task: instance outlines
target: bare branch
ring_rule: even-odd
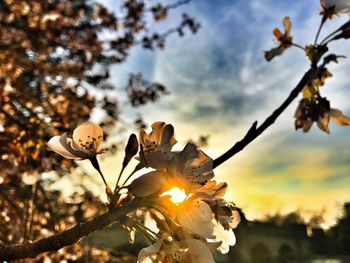
[[[272,125],[281,114],[291,103],[298,95],[301,91],[313,78],[313,77],[318,70],[318,68],[310,68],[304,75],[296,87],[292,90],[290,94],[284,102],[268,117],[266,119],[258,128],[257,126],[257,122],[255,122],[246,134],[243,139],[235,143],[230,149],[220,156],[214,160],[213,165],[213,169],[220,165],[224,162],[229,159],[242,150],[249,144],[265,131],[268,127]]]

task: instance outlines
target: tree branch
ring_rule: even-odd
[[[213,168],[217,167],[229,159],[242,150],[249,144],[265,131],[268,127],[272,125],[281,114],[291,103],[298,95],[302,90],[313,78],[313,77],[318,70],[318,68],[310,68],[304,75],[300,81],[297,85],[291,92],[285,101],[268,117],[266,119],[258,128],[257,125],[257,121],[255,121],[242,140],[235,143],[230,149],[220,156],[213,161]]]
[[[33,258],[43,252],[56,251],[66,246],[72,245],[79,241],[83,237],[87,236],[95,231],[103,228],[117,221],[128,213],[139,207],[146,206],[150,202],[142,199],[135,199],[127,205],[115,208],[103,214],[98,216],[91,220],[78,224],[71,228],[49,237],[38,240],[32,243],[28,242],[28,243],[4,246],[5,247],[0,247],[0,261],[6,261],[27,258]]]

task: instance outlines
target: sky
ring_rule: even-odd
[[[308,68],[308,62],[302,51],[297,49],[289,49],[281,56],[268,63],[264,60],[263,51],[275,46],[272,28],[281,27],[282,20],[286,15],[291,17],[293,41],[303,46],[312,43],[320,21],[318,0],[248,0],[193,0],[191,3],[170,12],[169,19],[156,26],[160,32],[178,23],[182,12],[187,12],[196,18],[201,24],[201,28],[195,36],[187,33],[185,37],[171,36],[167,39],[165,50],[148,51],[138,47],[133,48],[126,63],[112,67],[111,82],[115,85],[119,98],[122,93],[129,73],[141,72],[148,80],[160,82],[167,86],[171,94],[162,98],[159,102],[135,109],[128,107],[122,108],[122,119],[130,122],[140,114],[147,123],[160,120],[174,125],[178,144],[176,149],[181,149],[189,138],[195,139],[202,135],[210,135],[209,145],[203,150],[214,159],[242,138],[251,125],[256,120],[262,122],[274,109],[280,105]],[[306,134],[300,131],[295,131],[293,117],[298,101],[295,101],[266,132],[233,158],[227,161],[215,170],[217,181],[225,181],[230,185],[226,198],[243,209],[249,219],[258,219],[276,212],[286,213],[300,208],[306,218],[315,213],[323,211],[325,216],[325,227],[334,224],[341,210],[342,203],[350,200],[350,127],[338,127],[331,124],[331,134],[327,135],[314,127]],[[329,67],[334,76],[322,88],[322,92],[331,102],[331,106],[340,109],[345,113],[350,114],[350,107],[348,98],[350,94],[348,72],[350,65],[350,59],[342,59],[340,63]],[[334,19],[325,25],[321,38],[345,21],[349,17],[343,16]],[[350,47],[347,42],[341,41],[329,47],[339,54],[350,56]],[[120,0],[99,0],[111,9],[120,12]],[[104,161],[104,169],[114,169],[121,156]],[[124,126],[129,132],[136,132],[129,126]]]

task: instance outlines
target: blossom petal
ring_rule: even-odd
[[[286,35],[290,35],[291,28],[291,24],[292,25],[289,17],[288,16],[283,19],[283,24],[285,31]]]
[[[218,248],[219,251],[223,254],[225,254],[229,252],[229,246],[234,246],[236,243],[236,238],[232,229],[226,230],[223,227],[223,226],[218,223],[214,222],[214,234],[216,238],[215,241],[222,241],[221,245]]]
[[[192,190],[194,191],[194,196],[201,199],[209,199],[207,200],[217,199],[223,197],[227,190],[227,183],[223,182],[217,184],[216,181],[210,181],[205,184],[205,185],[200,187],[200,188]]]
[[[103,129],[98,125],[91,123],[84,123],[80,125],[73,131],[73,136],[74,146],[78,146],[80,151],[87,151],[89,152],[94,151],[95,153],[99,151],[101,143],[102,143],[103,139]]]
[[[334,12],[337,13],[344,13],[349,12],[350,4],[348,1],[330,0],[321,0],[321,7],[326,9],[334,7]]]
[[[141,159],[145,164],[148,167],[161,170],[167,169],[172,161],[171,159],[173,158],[174,154],[173,152],[151,152],[148,154],[140,154]]]
[[[151,261],[150,257],[158,252],[159,252],[160,249],[162,245],[163,241],[163,239],[159,239],[156,243],[152,244],[152,245],[145,248],[141,249],[138,255],[138,261],[139,263],[143,263],[154,262],[152,261]]]
[[[194,159],[199,157],[199,153],[196,146],[194,144],[190,143],[189,142],[179,154],[180,158],[182,162],[186,162],[188,160]]]
[[[152,129],[151,133],[147,134],[143,131],[140,132],[140,143],[141,141],[144,145],[151,144],[156,144],[154,145],[160,149],[157,150],[164,151],[170,151],[172,147],[176,142],[175,138],[173,137],[174,135],[174,127],[171,125],[164,122],[156,122],[151,125]]]
[[[159,190],[162,186],[165,180],[166,176],[164,172],[154,171],[147,173],[134,180],[128,187],[129,191],[130,191],[136,196],[141,197],[148,196],[154,193]]]
[[[163,128],[166,124],[163,122],[155,122],[151,125],[152,131],[148,134],[147,135],[144,131],[143,134],[144,142],[148,141],[149,142],[153,142],[158,145],[161,143],[161,136]]]
[[[165,151],[170,151],[172,147],[176,142],[176,141],[174,138],[174,128],[170,123],[163,128],[160,140],[160,144],[164,146],[162,147],[165,148],[161,150]]]
[[[55,136],[51,138],[47,144],[48,147],[53,151],[59,154],[68,159],[80,159],[79,157],[73,154],[62,145],[60,141],[61,136]]]
[[[232,210],[232,212],[229,223],[229,227],[232,229],[236,228],[240,222],[241,221],[241,217],[238,211],[236,210]]]
[[[174,153],[168,168],[173,174],[181,173],[187,161],[194,160],[192,159],[198,158],[199,154],[197,149],[195,145],[188,143],[181,152],[174,152]]]
[[[193,233],[206,238],[210,238],[213,237],[213,229],[214,227],[212,221],[212,212],[210,206],[205,202],[198,199],[193,200],[191,199],[186,202],[182,203],[178,208],[176,215],[178,223],[188,230]]]
[[[61,135],[59,140],[60,140],[61,145],[68,151],[75,156],[76,156],[77,159],[88,159],[90,156],[86,153],[80,150],[77,150],[71,146],[73,145],[73,141],[71,138],[67,138],[67,133],[65,133]]]
[[[214,174],[212,169],[213,167],[213,160],[209,157],[202,151],[198,150],[199,155],[198,158],[193,159],[189,162],[190,164],[185,167],[183,172],[185,177],[192,182],[201,183],[208,181],[214,177]]]
[[[188,249],[183,256],[180,262],[183,263],[191,262],[192,263],[215,263],[213,256],[209,248],[202,241],[195,239],[188,239],[186,240],[180,241],[181,247],[186,248]]]
[[[329,112],[330,116],[332,121],[339,126],[345,126],[350,125],[350,118],[342,113],[343,112],[337,109],[331,109]]]

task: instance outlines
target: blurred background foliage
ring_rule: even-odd
[[[83,194],[76,194],[68,199],[63,197],[59,191],[48,190],[56,178],[73,171],[77,164],[49,151],[45,143],[53,136],[72,131],[78,124],[91,119],[93,112],[97,109],[99,113],[99,123],[103,128],[107,139],[112,128],[118,124],[120,113],[117,93],[108,80],[110,76],[110,66],[125,62],[131,48],[138,45],[146,49],[164,48],[166,39],[171,34],[185,35],[186,30],[194,34],[199,28],[199,23],[188,14],[183,14],[179,23],[165,32],[152,32],[149,25],[167,19],[171,9],[188,3],[188,0],[175,2],[169,6],[151,1],[126,0],[116,2],[120,7],[120,12],[118,16],[97,2],[88,0],[0,0],[0,203],[1,208],[0,221],[0,246],[28,241],[48,236],[105,211],[105,205],[85,188]],[[130,262],[130,257],[112,254],[82,245],[77,245],[58,252],[40,255],[36,260],[49,259],[56,262],[64,259],[83,262],[101,261],[120,262]],[[162,95],[168,93],[167,88],[159,83],[152,83],[144,79],[142,74],[130,73],[128,84],[125,90],[131,106],[137,107],[156,100]],[[118,142],[111,143],[107,152],[113,154],[118,148]],[[42,178],[41,173],[55,171],[58,177]],[[146,126],[139,118],[134,124],[139,127]]]

